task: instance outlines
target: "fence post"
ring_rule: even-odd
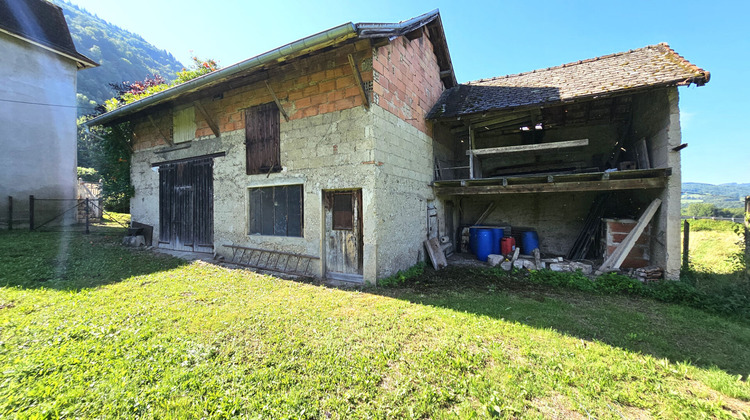
[[[86,224],[85,229],[85,233],[88,234],[90,233],[89,226],[89,200],[88,196],[85,200],[85,222]]]
[[[35,203],[34,195],[30,195],[29,198],[29,230],[32,231],[34,230],[34,201]]]
[[[683,262],[682,260],[683,269],[687,270],[689,267],[689,243],[690,225],[687,219],[684,222],[683,245]]]
[[[12,230],[13,218],[13,198],[12,196],[8,196],[8,203],[9,201],[8,210],[8,230]]]

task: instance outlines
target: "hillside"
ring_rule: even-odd
[[[744,207],[744,200],[746,196],[750,195],[750,183],[736,184],[738,183],[730,183],[717,185],[701,183],[687,182],[682,184],[682,197],[681,195],[682,206],[685,207],[692,203],[699,203],[697,202],[712,204],[719,208],[739,208]]]
[[[158,49],[138,35],[118,27],[73,4],[60,0],[52,1],[62,8],[75,44],[78,51],[99,63],[100,67],[78,72],[78,98],[79,114],[89,113],[95,105],[115,96],[108,83],[142,80],[151,74],[158,74],[171,81],[184,66],[166,51]]]

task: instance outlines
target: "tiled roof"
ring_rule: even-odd
[[[0,30],[43,46],[74,59],[83,67],[93,67],[99,64],[77,52],[70,33],[61,8],[45,0],[0,0]]]
[[[710,73],[692,64],[664,43],[656,45],[571,63],[541,70],[474,81],[446,90],[428,115],[428,119],[454,117],[481,112],[557,103],[589,97],[593,98],[646,87],[687,85],[694,83],[701,86],[709,81]]]

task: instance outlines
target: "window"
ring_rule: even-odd
[[[353,193],[348,192],[346,193],[335,193],[333,196],[333,230],[353,230]]]
[[[196,128],[194,106],[173,111],[173,141],[175,144],[194,140]]]
[[[249,196],[249,234],[298,237],[302,237],[303,221],[303,190],[302,185],[288,185],[271,187],[251,188]]]
[[[248,108],[245,112],[246,156],[246,166],[247,174],[266,174],[272,172],[277,172],[281,170],[280,159],[280,121],[279,112],[274,102]]]

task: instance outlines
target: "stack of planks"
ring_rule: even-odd
[[[605,207],[606,203],[610,197],[610,193],[601,193],[597,197],[592,204],[583,227],[576,240],[573,246],[567,255],[567,259],[575,261],[586,258],[591,246],[595,241],[597,230],[599,229],[600,223]]]

